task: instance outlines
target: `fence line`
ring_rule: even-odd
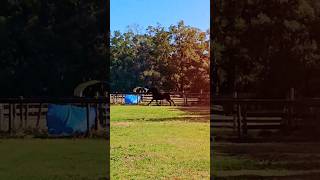
[[[192,105],[209,104],[210,102],[210,94],[208,93],[173,93],[170,95],[175,104],[185,106]],[[110,103],[113,104],[125,104],[125,95],[136,95],[141,97],[141,99],[138,104],[144,104],[144,105],[150,102],[152,98],[152,94],[140,93],[114,93],[110,94]],[[170,104],[164,100],[159,100],[160,104],[164,104],[165,105]],[[157,102],[153,102],[154,105]]]
[[[25,129],[31,127],[39,129],[41,128],[45,128],[46,116],[48,109],[48,103],[57,104],[71,104],[77,106],[85,107],[87,115],[86,114],[87,126],[87,135],[90,135],[91,127],[89,127],[89,108],[93,107],[97,108],[96,114],[95,125],[95,130],[99,130],[101,125],[106,127],[110,125],[108,119],[110,119],[109,110],[109,99],[104,97],[96,98],[82,98],[78,97],[74,98],[39,98],[0,98],[0,131],[5,131],[11,134],[17,129]]]
[[[310,115],[312,108],[320,108],[320,99],[310,99],[304,98],[296,99],[292,95],[290,99],[254,99],[233,97],[221,97],[215,96],[212,100],[213,103],[211,109],[211,128],[230,128],[237,132],[239,138],[248,135],[248,130],[253,129],[280,129],[287,130],[297,126]]]

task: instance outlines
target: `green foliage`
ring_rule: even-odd
[[[104,23],[101,22],[106,13],[100,1],[61,0],[53,1],[27,0],[29,1],[6,1],[0,5],[0,65],[2,68],[0,72],[0,81],[3,85],[0,90],[1,96],[16,96],[21,95],[32,96],[36,95],[67,96],[71,96],[76,85],[83,81],[91,79],[106,79],[107,66],[106,59],[106,44],[102,42],[107,38]]]
[[[315,85],[308,82],[319,73],[320,66],[320,55],[318,47],[320,40],[317,35],[316,29],[319,29],[319,3],[312,0],[292,0],[294,1],[273,0],[266,2],[258,0],[242,1],[227,0],[222,2],[221,11],[216,18],[217,26],[213,39],[214,41],[214,48],[217,70],[217,74],[215,80],[220,93],[229,93],[235,90],[240,91],[251,91],[267,95],[276,96],[283,96],[291,86],[299,90],[303,94],[309,94],[308,88]]]
[[[174,90],[179,91],[190,90],[192,91],[209,90],[209,47],[208,34],[197,29],[187,26],[181,21],[177,26],[173,25],[166,29],[160,25],[155,27],[149,26],[144,34],[138,34],[131,30],[122,34],[116,31],[111,37],[110,48],[111,46],[111,91],[131,92],[134,87],[139,86],[154,86],[164,90],[170,91]]]

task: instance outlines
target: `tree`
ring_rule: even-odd
[[[30,1],[7,1],[1,6],[0,19],[0,64],[3,68],[0,73],[3,86],[0,91],[2,96],[17,96],[21,95],[28,96],[72,96],[74,87],[80,82],[91,79],[102,79],[106,80],[106,45],[105,41],[107,33],[105,28],[102,23],[105,12],[99,1],[94,1],[86,2],[78,0],[55,1],[45,0],[47,1],[34,0]]]
[[[222,90],[229,93],[235,90],[242,91],[251,91],[269,96],[279,96],[283,97],[290,87],[295,87],[305,94],[307,94],[309,73],[319,68],[318,64],[319,60],[318,41],[314,35],[313,27],[319,25],[319,13],[315,8],[320,6],[316,1],[306,0],[296,0],[292,1],[278,0],[273,0],[266,2],[258,0],[237,1],[231,0],[223,1],[222,7],[222,11],[217,21],[219,28],[214,38],[216,40],[214,45],[216,50],[215,56],[218,61],[218,67],[220,71],[219,78],[222,83],[219,85]]]
[[[144,34],[135,33],[129,29],[129,31],[122,34],[119,32],[115,32],[112,37],[111,46],[111,73],[112,91],[130,91],[137,86],[150,86],[157,87],[162,90],[169,91],[180,91],[185,90],[199,92],[200,89],[209,90],[209,46],[208,33],[202,32],[198,29],[186,26],[181,22],[176,26],[171,26],[168,30],[159,24],[155,27],[149,26]],[[130,33],[130,39],[124,37]]]
[[[173,43],[174,51],[172,57],[176,65],[177,71],[176,78],[176,82],[178,85],[179,91],[183,92],[187,87],[187,90],[196,89],[199,91],[201,87],[207,89],[209,83],[208,78],[209,72],[209,46],[208,42],[206,38],[207,33],[202,32],[198,29],[185,26],[183,21],[180,21],[177,26],[171,26],[170,30],[173,35]],[[199,84],[201,82],[204,84]]]

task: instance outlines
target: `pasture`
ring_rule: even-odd
[[[209,179],[210,171],[210,141],[209,112],[208,108],[186,107],[150,106],[125,106],[115,105],[111,107],[111,162],[111,178],[114,179]]]
[[[224,108],[219,108],[215,105],[213,109],[214,114],[211,126],[213,133],[214,140],[212,149],[213,155],[212,171],[216,179],[319,179],[320,175],[320,148],[318,128],[317,123],[318,117],[315,111],[311,111],[306,107],[313,107],[319,104],[318,100],[311,103],[304,103],[307,101],[295,102],[297,104],[289,104],[282,100],[247,99],[246,102],[237,107],[233,113],[234,114],[224,115]],[[220,99],[216,98],[216,102]]]
[[[219,142],[215,142],[213,148],[214,158],[212,170],[215,178],[218,179],[315,179],[319,179],[320,173],[320,148],[319,143],[275,143],[241,143]]]
[[[40,180],[44,179],[49,180],[67,180],[71,179],[78,180],[85,179],[89,180],[106,179],[106,159],[107,157],[105,152],[107,151],[106,140],[100,139],[0,139],[0,157],[1,161],[0,166],[0,179],[21,180],[21,179],[28,180]]]

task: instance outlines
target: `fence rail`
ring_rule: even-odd
[[[40,98],[0,98],[0,131],[5,132],[11,133],[18,129],[36,128],[37,129],[46,129],[46,115],[48,111],[48,104],[72,104],[70,105],[85,107],[87,113],[86,118],[87,122],[87,135],[89,135],[92,127],[89,127],[89,108],[94,107],[97,109],[96,114],[95,126],[94,129],[98,130],[102,126],[109,126],[109,99],[104,97],[98,98],[44,98]]]
[[[268,129],[272,130],[291,129],[300,125],[307,118],[316,116],[311,113],[318,113],[314,109],[320,109],[320,99],[309,99],[305,98],[297,99],[292,98],[290,99],[253,99],[243,98],[213,97],[212,102],[213,106],[211,108],[211,128],[228,128],[232,129],[237,133],[239,137],[248,136],[248,130],[263,130]]]
[[[192,105],[209,104],[210,102],[210,94],[208,93],[173,93],[170,95],[172,100],[174,101],[176,105],[185,106]],[[125,104],[125,96],[128,95],[136,95],[141,97],[141,99],[138,104],[143,105],[145,105],[149,103],[152,99],[152,94],[140,93],[113,93],[111,94],[110,95],[110,103],[113,104]],[[168,105],[169,103],[164,100],[159,100],[160,105]],[[157,104],[155,100],[152,104],[152,105]]]

